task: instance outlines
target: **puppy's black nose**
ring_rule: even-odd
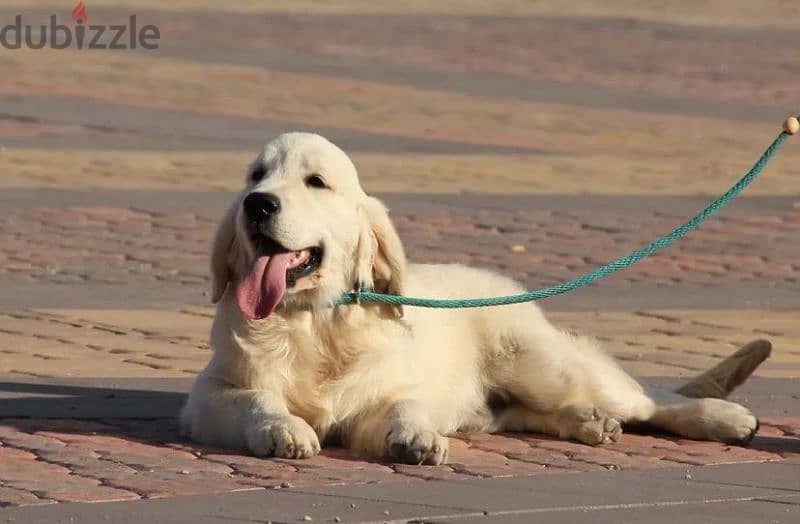
[[[280,201],[278,197],[269,193],[254,193],[249,194],[244,200],[243,204],[246,217],[252,221],[258,221],[276,214],[280,211]]]

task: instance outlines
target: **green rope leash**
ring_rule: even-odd
[[[650,244],[594,270],[562,283],[536,290],[515,295],[465,299],[431,299],[382,294],[369,291],[353,292],[342,295],[333,305],[342,305],[363,302],[375,302],[394,305],[403,305],[433,308],[469,308],[508,305],[539,300],[581,288],[617,271],[626,268],[647,257],[665,248],[695,229],[708,218],[713,215],[735,198],[759,176],[770,160],[779,150],[789,135],[797,133],[800,126],[796,117],[790,117],[784,124],[784,129],[764,152],[747,174],[725,193],[688,221]]]

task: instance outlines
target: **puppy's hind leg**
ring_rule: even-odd
[[[659,392],[652,395],[656,402],[656,408],[654,414],[644,422],[653,426],[691,439],[716,441],[734,444],[744,445],[750,442],[759,428],[758,419],[745,407],[735,403],[715,398],[690,399],[671,392]]]
[[[606,429],[607,418],[622,423],[645,423],[689,438],[747,444],[758,429],[758,420],[743,406],[717,398],[691,399],[687,396],[725,396],[748,376],[769,354],[770,344],[764,341],[749,344],[717,366],[680,389],[679,393],[645,390],[610,358],[602,352],[594,340],[557,331],[548,324],[540,323],[537,330],[518,325],[511,326],[505,339],[513,343],[513,357],[494,374],[497,384],[523,405],[497,417],[498,429],[538,431],[591,444],[613,441],[616,430],[613,423]]]
[[[495,415],[497,430],[526,431],[540,432],[593,445],[614,442],[621,437],[621,423],[635,419],[650,418],[654,405],[641,386],[600,349],[594,340],[558,331],[543,320],[537,327],[514,325],[500,341],[511,347],[511,352],[501,353],[507,360],[495,359],[496,370],[491,376],[499,389],[506,392],[513,401],[508,409]]]
[[[600,409],[588,403],[567,405],[553,412],[546,413],[533,411],[523,406],[515,406],[511,407],[498,416],[496,420],[498,430],[505,431],[536,432],[547,434],[561,438],[573,440],[590,445],[596,445],[610,443],[618,441],[622,434],[622,428],[620,422],[606,414]]]
[[[655,413],[646,423],[692,439],[711,440],[737,444],[746,444],[751,441],[758,429],[759,423],[756,417],[745,407],[723,399],[750,376],[753,372],[771,354],[771,344],[765,340],[757,340],[747,344],[713,368],[697,377],[678,389],[676,393],[660,391],[653,391],[652,396],[657,402]]]

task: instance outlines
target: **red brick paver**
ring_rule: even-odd
[[[203,290],[209,282],[206,268],[208,244],[219,216],[216,212],[165,211],[161,213],[117,207],[67,207],[36,209],[0,217],[0,276],[19,282],[118,284],[136,282],[147,284],[166,283]],[[689,216],[654,211],[616,212],[594,209],[573,213],[532,209],[473,209],[453,199],[436,211],[434,204],[422,212],[394,211],[393,219],[412,259],[419,262],[458,262],[494,268],[533,285],[546,285],[592,269],[653,240]],[[703,227],[665,252],[656,255],[603,282],[619,284],[645,283],[662,287],[693,285],[706,286],[762,283],[787,289],[800,289],[797,236],[800,229],[800,206],[759,215],[741,213],[735,209],[706,223]],[[216,200],[223,206],[230,197],[221,193]]]
[[[106,501],[226,492],[249,489],[276,489],[292,486],[379,482],[406,479],[424,480],[477,478],[609,470],[645,469],[800,458],[800,418],[777,417],[764,419],[760,434],[748,448],[662,436],[658,437],[626,434],[618,444],[595,448],[536,435],[518,434],[494,435],[457,435],[452,438],[449,464],[437,467],[400,465],[366,460],[341,449],[327,449],[319,456],[303,461],[258,458],[235,452],[194,445],[177,439],[174,420],[139,421],[107,420],[101,422],[49,419],[5,419],[0,424],[0,463],[4,465],[0,480],[0,505],[40,504],[55,501]]]

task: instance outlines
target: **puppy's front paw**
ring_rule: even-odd
[[[444,463],[447,459],[449,446],[448,439],[434,431],[418,429],[408,425],[398,424],[389,432],[386,439],[389,456],[393,459],[403,463],[421,465],[438,465]]]
[[[253,454],[260,457],[269,457],[273,456],[284,458],[300,459],[312,457],[320,452],[320,446],[318,436],[308,423],[296,416],[289,415],[281,418],[271,419],[249,429],[246,434],[248,447]]]
[[[604,444],[618,441],[622,433],[621,425],[617,420],[607,415],[600,409],[588,404],[576,404],[563,407],[558,415],[561,437],[573,439],[585,444],[594,445]]]

